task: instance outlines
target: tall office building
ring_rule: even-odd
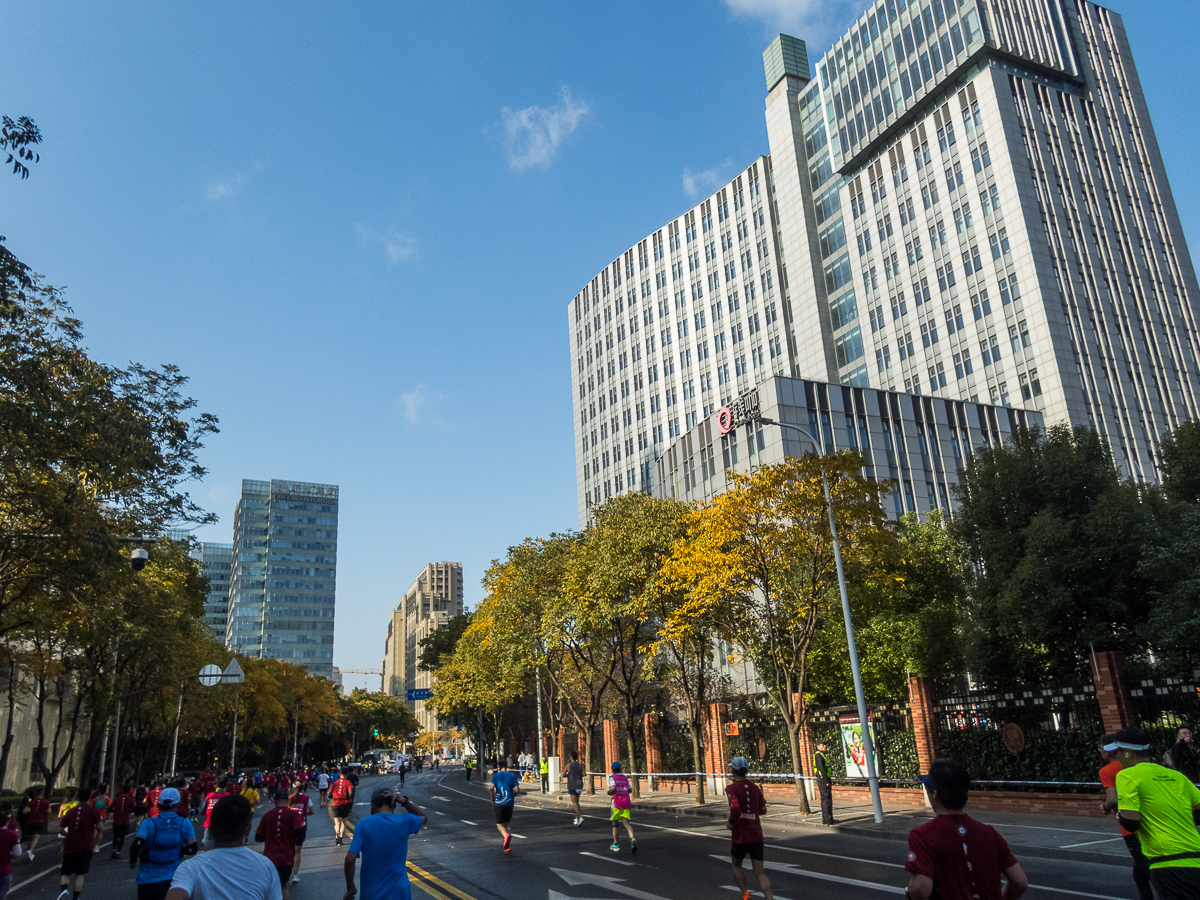
[[[232,564],[233,544],[203,542],[191,555],[200,563],[202,576],[208,580],[209,591],[204,608],[204,622],[220,640],[225,638],[227,627],[229,592]]]
[[[654,489],[654,465],[673,433],[690,430],[720,402],[773,374],[1040,411],[1045,422],[1092,426],[1111,442],[1117,463],[1136,479],[1155,480],[1154,449],[1160,436],[1200,412],[1200,294],[1120,16],[1084,0],[1049,0],[1038,4],[1000,0],[884,0],[872,6],[812,69],[804,42],[781,34],[764,53],[769,158],[761,157],[724,187],[623,254],[593,279],[569,304],[580,520],[592,504],[626,488]]]
[[[338,486],[300,482],[243,480],[234,520],[233,556],[229,588],[226,646],[241,653],[262,658],[276,658],[305,665],[312,674],[332,678],[338,514]]]
[[[439,723],[434,711],[426,709],[424,700],[407,701],[408,689],[431,689],[434,682],[432,673],[419,670],[417,666],[422,648],[420,642],[438,629],[445,626],[451,618],[463,612],[462,563],[443,561],[426,565],[390,614],[383,663],[383,681],[385,692],[405,700],[425,731],[438,730]]]

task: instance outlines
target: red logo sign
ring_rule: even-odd
[[[719,429],[722,434],[727,434],[734,430],[734,415],[732,411],[729,407],[722,407],[718,413],[718,425]]]

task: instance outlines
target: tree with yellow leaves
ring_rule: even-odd
[[[729,488],[689,515],[686,538],[676,542],[668,573],[688,599],[674,617],[678,631],[690,620],[700,624],[709,620],[729,634],[753,663],[768,695],[787,725],[794,772],[801,773],[799,735],[807,720],[806,689],[810,647],[821,624],[837,616],[838,594],[836,567],[822,486],[822,472],[828,478],[843,557],[849,561],[868,556],[871,549],[891,539],[881,501],[890,492],[890,484],[870,480],[862,474],[863,458],[848,450],[831,456],[794,458],[747,473],[731,473]],[[807,814],[808,806],[801,779],[795,781],[800,812]]]

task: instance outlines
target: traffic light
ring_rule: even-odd
[[[379,737],[379,729],[374,727],[373,732],[373,736],[377,738]]]

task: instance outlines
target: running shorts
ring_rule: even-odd
[[[764,842],[762,841],[744,843],[738,842],[731,842],[731,857],[734,862],[740,864],[748,854],[751,860],[763,861],[764,857]]]
[[[503,806],[495,806],[495,820],[497,824],[506,824],[511,821],[514,807],[512,804]]]
[[[351,803],[344,803],[342,804],[335,804],[331,807],[333,816],[336,818],[347,818],[351,811],[353,804]]]
[[[614,807],[610,812],[610,819],[613,823],[619,820],[630,820],[630,816],[631,810],[627,809],[618,809]]]
[[[94,851],[89,850],[63,853],[60,874],[64,876],[79,875],[86,875],[89,871]]]
[[[568,790],[568,793],[574,795],[581,795],[583,791],[582,787],[578,788],[573,788]]]
[[[282,866],[276,865],[275,867],[280,878],[281,888],[286,888],[290,880],[293,870],[293,865]]]
[[[307,827],[294,831],[294,845],[298,847],[302,845],[306,839]]]

